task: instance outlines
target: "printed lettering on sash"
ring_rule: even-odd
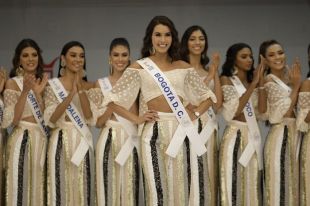
[[[170,143],[166,152],[170,157],[176,157],[179,150],[183,144],[185,138],[187,135],[191,142],[194,150],[199,157],[206,152],[206,148],[203,143],[195,127],[190,118],[177,94],[171,84],[169,80],[165,75],[150,58],[145,58],[137,61],[152,77],[160,89],[162,93],[174,114],[179,123],[179,125]]]

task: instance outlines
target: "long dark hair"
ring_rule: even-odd
[[[201,31],[204,37],[205,41],[205,45],[204,49],[201,54],[201,58],[200,62],[204,69],[209,62],[209,57],[207,56],[208,44],[208,40],[207,35],[205,31],[202,27],[197,25],[193,25],[187,29],[186,30],[183,35],[181,41],[180,52],[180,56],[182,60],[188,62],[186,63],[190,63],[189,60],[189,54],[188,43],[189,39],[193,32],[197,31]]]
[[[307,75],[307,77],[310,77],[310,43],[308,46],[308,51],[307,49],[308,53],[308,61],[309,71]]]
[[[155,27],[156,26],[160,24],[167,26],[170,30],[172,37],[172,42],[170,47],[168,51],[168,55],[172,58],[172,62],[179,59],[178,53],[179,45],[178,33],[174,25],[174,24],[168,17],[164,16],[155,16],[150,22],[147,27],[144,38],[143,39],[143,46],[141,50],[141,54],[142,58],[150,56],[150,51],[153,45],[152,44],[152,34]]]
[[[229,47],[226,53],[226,59],[222,67],[222,71],[221,75],[224,76],[230,77],[233,76],[234,71],[234,67],[237,55],[239,51],[245,48],[249,48],[252,53],[252,51],[251,47],[247,44],[243,43],[236,43]],[[247,72],[247,82],[251,82],[253,78],[254,66],[254,59],[250,70],[248,71]]]
[[[42,51],[38,45],[34,40],[27,38],[28,39],[23,39],[20,41],[15,49],[14,56],[12,60],[13,67],[10,72],[9,77],[11,78],[17,76],[16,71],[20,66],[20,57],[23,50],[24,49],[28,47],[35,49],[38,55],[38,65],[36,69],[36,75],[35,73],[36,78],[42,78],[43,74],[43,67],[44,63],[43,61],[42,54],[41,56]]]
[[[71,41],[67,43],[63,46],[61,53],[60,57],[61,55],[65,56],[70,48],[74,47],[75,46],[79,47],[83,49],[85,55],[85,48],[84,47],[80,42],[76,41]],[[86,81],[87,81],[86,64],[86,56],[83,58],[85,59],[84,62],[83,69],[84,69],[86,74],[85,75],[82,79]],[[61,64],[61,57],[59,63],[58,77],[61,77],[60,71],[62,67]]]
[[[277,41],[273,39],[271,40],[269,40],[262,42],[259,48],[259,52],[258,63],[262,62],[261,61],[260,55],[262,55],[265,59],[266,57],[266,53],[268,48],[273,45],[277,44],[279,45],[281,44]],[[270,73],[270,69],[268,66],[266,69],[266,73],[268,74]]]

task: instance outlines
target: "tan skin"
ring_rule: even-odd
[[[223,96],[218,71],[220,60],[220,56],[218,52],[213,53],[211,58],[211,62],[208,67],[208,71],[206,71],[205,67],[204,69],[201,63],[201,54],[204,50],[206,41],[203,34],[200,30],[197,30],[192,33],[188,41],[189,57],[190,64],[195,68],[197,72],[200,76],[205,77],[204,81],[208,86],[210,81],[213,79],[214,81],[214,91],[217,98],[217,101],[213,106],[216,112],[217,111],[221,108]]]
[[[237,110],[233,119],[236,120],[244,122],[246,121],[243,111],[244,108],[246,104],[249,100],[254,90],[258,84],[263,75],[264,68],[260,64],[258,67],[254,72],[254,76],[252,82],[250,83],[247,82],[247,71],[249,71],[252,64],[253,62],[251,49],[245,48],[240,50],[237,54],[235,66],[238,70],[237,76],[241,81],[246,89],[246,91],[239,99],[239,105]],[[223,76],[221,78],[221,84],[224,85],[233,85],[229,77]]]
[[[112,86],[112,87],[116,84],[117,80],[121,77],[126,68],[129,63],[130,57],[128,48],[122,45],[117,45],[111,49],[109,60],[111,68],[112,66],[113,72],[108,77]],[[108,107],[104,114],[99,117],[96,123],[96,127],[101,128],[103,127],[106,121],[110,119],[112,120],[116,120],[116,118],[111,107]],[[129,110],[129,112],[134,113],[132,114],[138,115],[138,105],[136,100]],[[98,82],[96,82],[96,87],[100,89],[100,86]]]
[[[51,115],[50,120],[52,123],[56,123],[61,116],[65,113],[67,107],[72,101],[75,94],[78,93],[79,98],[82,109],[85,119],[88,119],[92,117],[92,112],[90,108],[90,104],[85,91],[90,89],[94,87],[95,84],[84,81],[82,75],[83,67],[85,63],[85,56],[84,51],[81,47],[75,46],[68,50],[67,54],[61,56],[61,60],[65,65],[65,71],[63,76],[59,78],[60,82],[62,83],[64,87],[69,93],[62,103],[61,103],[56,107],[55,112]],[[69,117],[66,116],[66,121],[70,121]]]
[[[168,50],[171,45],[172,37],[169,29],[167,26],[159,24],[159,25],[155,26],[152,35],[152,41],[153,47],[156,52],[149,57],[163,72],[172,70],[177,69],[186,69],[192,66],[183,61],[172,61],[168,54]],[[118,114],[139,124],[145,121],[156,121],[158,118],[157,112],[154,111],[163,112],[172,112],[172,111],[164,96],[162,95],[147,102],[147,105],[149,109],[149,113],[144,118],[138,118],[131,114],[126,114],[118,107],[113,103],[109,104]],[[191,119],[193,120],[197,118],[194,114],[195,110],[201,114],[207,111],[208,108],[212,105],[212,101],[209,99],[200,104],[197,108],[191,109],[193,108],[186,108]],[[142,69],[138,63],[135,63],[130,67],[138,69]],[[180,100],[183,101],[183,100],[180,96]]]
[[[295,117],[294,112],[294,108],[297,102],[298,93],[301,85],[301,67],[299,62],[297,58],[291,67],[288,72],[288,76],[285,75],[285,69],[286,57],[283,49],[280,44],[275,44],[267,48],[266,52],[265,57],[261,56],[262,60],[270,69],[272,74],[276,76],[288,85],[291,85],[292,89],[292,91],[290,95],[291,103],[291,104],[288,110],[285,114],[284,117],[286,117],[290,118]],[[263,106],[265,107],[260,111],[264,112],[267,110],[267,106]],[[265,81],[267,82],[271,82],[274,80],[270,79],[266,79]],[[267,100],[267,96],[265,102],[266,105]]]
[[[2,93],[4,89],[6,81],[7,81],[7,76],[6,71],[2,66],[0,69],[0,93]]]
[[[20,57],[20,61],[19,63],[24,70],[23,83],[23,90],[21,91],[15,81],[15,80],[11,79],[7,80],[5,85],[5,89],[9,89],[21,92],[17,102],[14,109],[14,116],[12,124],[16,127],[21,120],[29,122],[36,123],[34,116],[24,117],[26,118],[21,118],[24,110],[27,99],[27,95],[30,90],[33,90],[40,107],[41,111],[43,111],[44,107],[42,95],[48,79],[46,74],[44,74],[42,80],[35,77],[36,69],[38,65],[38,53],[33,47],[27,47],[22,50]]]

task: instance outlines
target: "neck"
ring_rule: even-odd
[[[197,69],[202,68],[201,61],[201,55],[199,55],[189,54],[189,59],[191,66],[192,66]]]
[[[123,72],[124,71],[112,71],[114,72],[110,75],[109,76],[111,79],[116,81],[122,76]]]
[[[240,70],[239,68],[237,75],[239,79],[243,82],[247,82],[247,72],[243,70]]]
[[[284,75],[283,70],[284,69],[280,70],[271,69],[271,73],[281,79],[283,78],[283,73]]]
[[[67,69],[65,69],[64,75],[62,77],[69,82],[73,82],[75,77],[75,73],[74,73],[71,71]]]
[[[166,62],[171,63],[171,59],[168,54],[169,53],[160,53],[156,52],[154,55],[150,56],[151,59],[156,62]]]

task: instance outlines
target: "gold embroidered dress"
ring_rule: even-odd
[[[36,123],[20,120],[17,126],[14,127],[12,132],[8,138],[6,148],[6,192],[5,196],[6,200],[6,205],[38,205],[36,206],[45,205],[46,201],[46,180],[45,176],[46,168],[45,162],[46,158],[46,154],[47,140],[41,131],[39,125]],[[5,128],[11,126],[14,116],[15,106],[22,92],[9,89],[4,89],[4,104],[5,106],[2,127]],[[21,119],[28,117],[33,116],[31,109],[26,100]]]
[[[93,152],[90,147],[81,163],[77,167],[71,160],[72,156],[78,148],[80,142],[83,137],[82,135],[72,122],[68,118],[66,112],[61,116],[55,124],[49,121],[56,108],[60,103],[52,90],[51,86],[47,86],[44,93],[45,107],[44,118],[46,123],[51,129],[51,136],[49,142],[47,157],[47,178],[48,182],[47,186],[48,192],[47,196],[48,200],[48,205],[53,206],[57,205],[75,206],[94,205],[95,196],[94,187],[94,163]],[[84,118],[78,94],[75,94],[71,102],[75,105],[80,114]],[[91,109],[96,106],[91,104]],[[92,120],[85,120],[89,123]]]
[[[188,180],[190,169],[189,156],[189,152],[184,143],[182,147],[175,158],[172,158],[165,153],[176,129],[179,124],[174,114],[159,112],[159,120],[155,122],[149,122],[143,125],[140,142],[141,148],[141,161],[144,175],[145,197],[146,205],[157,205],[174,206],[189,205],[189,193],[190,185],[188,185]],[[126,105],[131,105],[136,99],[139,91],[146,103],[155,98],[162,95],[160,89],[147,71],[142,69],[127,68],[105,100],[107,102],[111,101],[126,108]],[[198,103],[211,97],[213,102],[216,102],[216,96],[204,84],[194,69],[176,69],[164,72],[175,90],[178,96],[184,100],[190,93],[197,98]]]
[[[227,123],[220,145],[219,160],[220,195],[220,203],[224,206],[257,206],[261,205],[261,173],[259,170],[259,164],[256,152],[252,157],[246,167],[240,164],[239,160],[249,142],[249,130],[247,122],[238,121],[233,119],[239,106],[239,95],[234,85],[222,85],[223,97],[223,105],[222,114]],[[257,90],[254,90],[249,101],[251,101],[255,111],[256,117],[258,113],[257,108],[258,99]]]

